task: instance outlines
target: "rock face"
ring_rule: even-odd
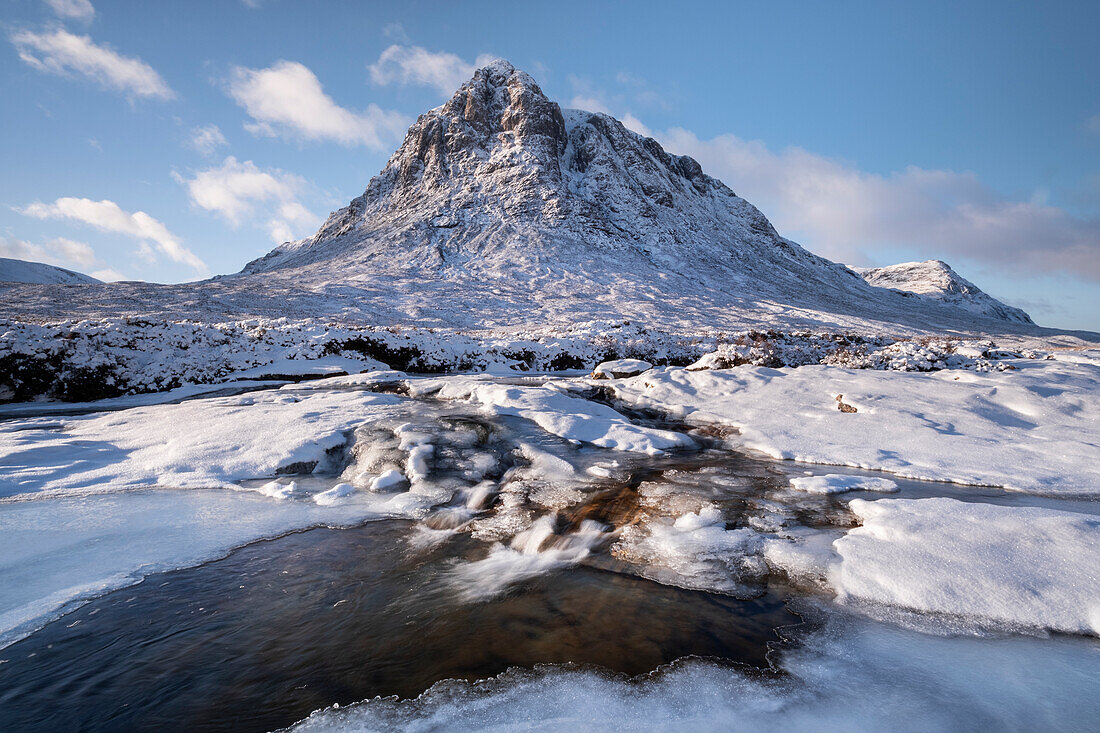
[[[43,263],[27,261],[9,258],[0,258],[0,282],[9,283],[56,284],[95,284],[101,281],[87,275]]]
[[[911,262],[876,268],[853,268],[871,285],[914,294],[930,301],[947,304],[988,317],[1017,323],[1032,324],[1031,318],[1022,310],[1005,304],[993,298],[954,271],[947,263],[939,260],[930,260],[922,262]]]

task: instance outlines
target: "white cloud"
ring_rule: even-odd
[[[569,102],[568,107],[589,112],[602,113],[618,118],[626,128],[641,135],[648,137],[653,135],[652,130],[631,113],[627,111],[621,115],[616,115],[603,100],[595,96],[575,95]]]
[[[161,76],[150,66],[139,59],[122,56],[108,47],[95,45],[88,36],[78,36],[61,29],[39,34],[26,30],[15,34],[11,38],[21,60],[38,70],[61,75],[80,74],[95,81],[105,88],[123,92],[131,96],[168,99],[176,96]]]
[[[447,99],[464,83],[470,79],[476,69],[492,61],[495,56],[482,54],[471,64],[454,54],[445,52],[431,52],[421,47],[394,44],[388,47],[381,54],[377,62],[367,67],[373,82],[380,85],[398,84],[403,85],[417,85],[433,87]]]
[[[586,96],[582,94],[578,94],[571,99],[568,105],[570,108],[582,110],[589,112],[600,113],[614,116],[611,110],[602,100],[592,96]]]
[[[234,156],[228,156],[220,166],[199,171],[190,180],[176,174],[176,179],[187,188],[190,199],[197,206],[220,215],[235,227],[246,220],[264,219],[263,225],[276,243],[295,239],[295,233],[301,236],[320,225],[320,218],[307,209],[297,198],[308,185],[298,176],[277,169],[261,170],[251,161],[239,162]]]
[[[0,239],[0,256],[49,264],[67,268],[84,270],[95,265],[97,261],[93,248],[88,244],[64,238],[56,238],[37,244],[21,240],[12,240]]]
[[[393,22],[385,25],[382,30],[382,35],[387,38],[393,39],[399,43],[409,43],[409,38],[403,26],[400,22]]]
[[[627,129],[650,138],[654,132],[629,110],[627,95],[621,93],[609,94],[585,78],[571,75],[567,78],[575,93],[567,106],[577,109],[610,115],[620,120]],[[620,71],[616,76],[616,80],[620,85],[632,88],[632,95],[637,100],[641,94],[651,94],[645,90],[646,83],[644,79]],[[614,110],[624,110],[619,113]]]
[[[204,156],[212,156],[217,150],[217,149],[228,144],[226,139],[218,126],[213,124],[197,127],[192,130],[190,143],[192,147]]]
[[[71,270],[87,273],[102,281],[114,281],[126,279],[125,275],[113,269],[105,267],[103,262],[96,255],[92,247],[85,243],[65,238],[50,239],[38,244],[20,240],[7,240],[0,237],[0,257],[6,257],[49,264]]]
[[[776,154],[759,141],[745,141],[731,134],[703,140],[683,129],[672,129],[658,137],[668,150],[696,157],[709,173],[723,180],[742,196],[760,207],[784,234],[833,259],[851,262],[866,261],[867,253],[884,248],[907,249],[931,257],[962,257],[1024,272],[1069,272],[1095,280],[1100,279],[1100,221],[1079,218],[1038,198],[1029,201],[1008,199],[981,183],[974,174],[911,167],[886,175],[865,172],[847,163],[792,147]]]
[[[320,82],[310,69],[299,63],[283,60],[266,69],[234,68],[229,84],[229,94],[256,122],[245,126],[251,133],[269,136],[281,135],[309,140],[332,140],[345,145],[363,145],[378,150],[384,150],[404,132],[410,120],[398,112],[383,110],[373,103],[360,113],[339,106],[324,92]]]
[[[646,137],[652,137],[652,132],[649,127],[643,123],[631,113],[627,112],[622,116],[621,121],[626,128],[630,130]]]
[[[141,211],[132,213],[124,211],[114,202],[109,200],[95,201],[89,199],[67,197],[58,199],[51,204],[36,202],[18,210],[25,215],[41,219],[67,219],[87,224],[101,231],[126,235],[142,242],[138,253],[151,256],[153,251],[149,243],[159,252],[174,261],[186,264],[199,272],[206,273],[208,269],[204,262],[188,249],[158,220]]]
[[[62,18],[88,22],[94,17],[95,11],[94,7],[89,0],[45,0],[45,2],[53,11],[58,16]]]

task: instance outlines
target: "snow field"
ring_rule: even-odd
[[[1100,497],[1100,358],[1065,360],[1060,357],[1052,360],[1012,360],[1013,370],[985,372],[954,369],[919,374],[819,366],[778,369],[746,366],[733,369],[694,371],[677,368],[656,369],[634,378],[609,382],[616,397],[631,406],[657,410],[698,425],[719,424],[738,428],[737,444],[777,458],[888,471],[909,478],[991,486],[1049,495]],[[841,402],[855,408],[855,412],[840,411]]]

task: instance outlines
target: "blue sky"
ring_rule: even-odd
[[[1100,330],[1100,43],[1100,4],[1094,3],[715,3],[359,3],[277,0],[162,3],[73,0],[8,0],[0,14],[0,96],[0,255],[42,260],[111,278],[182,281],[235,270],[286,238],[307,236],[329,212],[363,191],[417,114],[447,99],[481,58],[501,56],[532,73],[550,96],[563,104],[612,113],[677,153],[690,154],[770,217],[782,233],[824,256],[861,266],[940,257],[995,296],[1027,309],[1043,325]]]

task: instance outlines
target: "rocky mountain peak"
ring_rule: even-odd
[[[739,199],[720,182],[705,175],[696,160],[667,153],[655,140],[635,134],[609,115],[562,109],[546,96],[531,76],[500,59],[478,70],[446,103],[420,116],[409,129],[402,144],[362,196],[331,216],[315,239],[329,240],[363,228],[367,223],[397,216],[408,220],[412,211],[444,225],[481,214],[553,224],[571,217],[589,220],[595,232],[607,232],[609,218],[620,221],[609,229],[638,239],[636,224],[661,218],[661,209],[674,209],[678,201],[717,194],[737,203],[762,231],[771,228],[763,216]]]
[[[501,60],[476,70],[446,103],[421,115],[410,127],[402,144],[361,195],[333,214],[313,237],[283,245],[245,267],[242,276],[274,275],[326,293],[354,291],[380,309],[392,308],[396,290],[406,289],[411,316],[452,322],[464,312],[476,323],[510,323],[557,313],[568,320],[582,313],[714,324],[734,314],[822,310],[835,313],[905,313],[925,323],[929,309],[954,317],[963,308],[978,316],[1024,320],[986,296],[978,308],[967,291],[932,299],[869,283],[845,267],[817,256],[779,235],[764,215],[721,182],[705,174],[698,161],[666,152],[656,140],[635,133],[609,115],[559,108],[528,74]]]

